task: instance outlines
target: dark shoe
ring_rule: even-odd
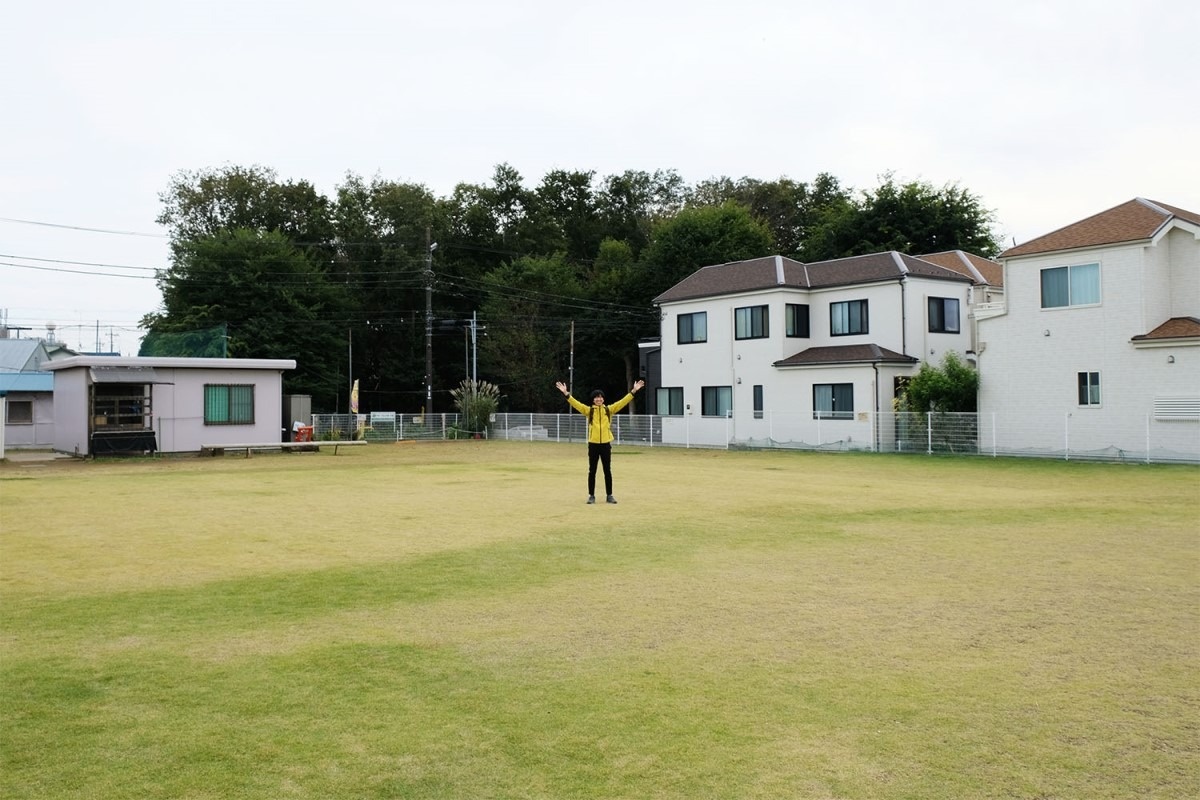
[[[609,504],[617,504],[617,501],[613,495],[608,495],[607,498],[606,502]]]
[[[589,495],[587,500],[587,504],[593,504],[595,503],[595,499],[594,495]]]

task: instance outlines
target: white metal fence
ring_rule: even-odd
[[[617,414],[612,420],[615,442],[626,445],[755,449],[790,449],[824,451],[863,451],[928,454],[957,454],[1148,462],[1200,463],[1200,425],[1194,420],[1157,421],[1151,415],[1114,424],[1107,420],[1102,426],[1086,414],[1065,413],[1053,422],[1021,414],[930,413],[855,413],[852,418],[815,418],[811,412],[766,412],[756,419]],[[586,440],[586,419],[578,413],[497,413],[487,431],[464,431],[459,414],[406,414],[378,412],[370,414],[313,415],[314,437],[318,440],[361,438],[376,441],[469,438],[491,438],[525,441],[581,442]]]

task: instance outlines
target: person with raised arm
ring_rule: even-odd
[[[644,381],[638,379],[627,394],[610,405],[605,405],[605,396],[603,390],[597,389],[591,393],[591,407],[585,404],[571,395],[566,385],[560,381],[555,384],[558,389],[566,398],[571,407],[588,418],[587,433],[589,469],[588,473],[588,504],[594,504],[597,464],[602,464],[605,483],[607,503],[616,504],[617,502],[613,494],[613,479],[611,469],[611,444],[613,437],[611,426],[612,416],[620,411],[632,401],[634,394],[644,387]]]

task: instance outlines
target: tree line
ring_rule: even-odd
[[[991,213],[974,194],[954,184],[937,188],[925,182],[899,183],[886,174],[874,189],[855,191],[824,172],[810,182],[719,177],[688,186],[674,170],[632,171],[600,177],[593,171],[552,170],[532,189],[511,165],[501,164],[487,184],[460,183],[448,197],[438,197],[422,185],[348,174],[330,198],[306,181],[281,180],[270,168],[235,166],[177,173],[163,192],[159,222],[170,231],[170,265],[158,275],[163,310],[143,317],[143,355],[189,355],[297,359],[297,369],[285,375],[285,392],[312,395],[314,411],[346,410],[349,381],[360,380],[360,410],[419,411],[426,407],[426,304],[431,310],[433,411],[450,411],[450,390],[473,371],[500,387],[501,410],[544,411],[562,406],[552,382],[567,376],[569,363],[586,383],[616,394],[636,380],[638,340],[660,335],[654,298],[699,267],[778,253],[808,263],[891,249],[915,255],[957,248],[990,257],[1001,249]],[[475,343],[468,329],[475,318]]]

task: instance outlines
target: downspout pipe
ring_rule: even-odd
[[[874,407],[874,423],[873,440],[874,450],[876,453],[880,452],[881,437],[880,436],[880,385],[879,378],[878,361],[873,361],[872,365],[874,372],[874,394],[875,398]]]

